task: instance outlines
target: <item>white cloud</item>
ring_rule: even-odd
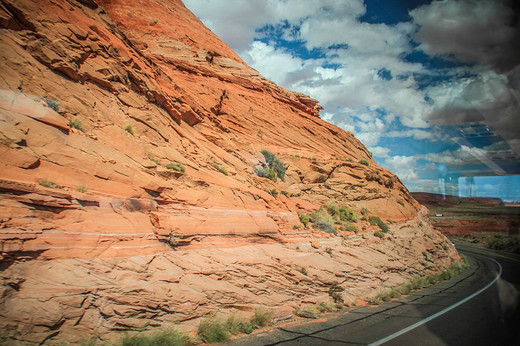
[[[379,146],[375,146],[373,147],[369,147],[369,149],[372,153],[374,157],[387,158],[389,157],[389,154],[391,150],[390,148],[387,148]]]
[[[412,137],[415,139],[421,140],[426,139],[434,139],[435,137],[433,133],[432,132],[418,129],[409,129],[411,130],[395,131],[390,131],[383,134],[384,137],[395,138],[407,138]]]
[[[425,119],[431,107],[424,99],[424,93],[417,90],[413,77],[387,80],[378,76],[378,71],[384,68],[394,76],[425,70],[420,64],[403,61],[400,55],[412,51],[409,38],[415,27],[410,23],[402,23],[395,25],[361,23],[358,18],[366,12],[363,1],[314,0],[305,2],[276,0],[262,1],[229,1],[187,0],[186,5],[199,16],[211,29],[240,54],[243,59],[267,78],[289,89],[303,92],[318,100],[324,108],[324,112],[335,113],[338,108],[348,107],[353,111],[349,114],[368,113],[371,121],[381,116],[376,109],[383,109],[399,118],[405,126],[423,128],[429,126]],[[326,58],[302,60],[281,49],[275,49],[269,44],[253,41],[254,37],[262,38],[262,33],[254,31],[268,25],[284,24],[283,37],[288,40],[301,40],[309,50],[319,48],[326,53]],[[347,119],[333,117],[331,121],[337,125],[348,123]],[[348,45],[348,49],[327,49],[334,44]],[[334,64],[340,68],[325,68],[321,66],[325,62]]]
[[[433,101],[435,106],[428,119],[438,124],[457,124],[465,122],[474,122],[483,121],[494,128],[506,139],[520,138],[520,90],[510,83],[520,76],[520,69],[519,68],[506,75],[496,73],[492,71],[484,71],[475,76],[456,81],[447,82],[429,89],[428,94]]]
[[[400,178],[405,183],[416,181],[420,178],[414,169],[416,165],[416,158],[413,156],[393,156],[386,159],[384,165]]]
[[[410,14],[415,22],[420,28],[415,37],[421,44],[420,48],[430,55],[450,55],[464,62],[477,63],[481,65],[491,65],[501,70],[508,70],[517,65],[520,57],[520,44],[518,40],[519,28],[518,21],[514,21],[515,11],[510,7],[511,1],[489,0],[454,0],[450,1],[436,1],[411,11]]]
[[[482,154],[469,148],[414,156],[390,156],[389,149],[378,145],[380,138],[411,138],[425,140],[447,140],[446,136],[426,130],[432,124],[458,124],[470,121],[481,121],[494,127],[520,153],[520,39],[519,21],[512,21],[519,12],[507,7],[513,1],[503,0],[461,0],[435,1],[411,11],[412,21],[395,25],[373,24],[358,21],[366,10],[362,0],[317,0],[297,1],[275,0],[185,0],[186,5],[249,64],[267,78],[286,88],[305,93],[318,100],[323,107],[322,118],[350,131],[377,155],[385,159],[382,165],[393,171],[410,186],[428,186],[433,190],[438,182],[418,179],[417,160],[421,159],[441,165],[461,165],[478,161]],[[406,60],[402,57],[417,50],[411,45],[411,36],[420,44],[419,48],[427,54],[473,63],[473,66],[429,71],[424,65]],[[272,41],[273,37],[260,30],[269,24],[283,39],[296,45],[301,44],[309,50],[316,49],[321,53],[319,58],[309,59]],[[418,77],[444,78],[445,82],[420,89]]]
[[[271,46],[259,41],[255,41],[250,46],[248,51],[243,57],[245,61],[253,66],[265,76],[278,84],[284,85],[289,75],[293,72],[302,70],[307,63],[300,59],[292,57],[290,54],[277,50]]]
[[[377,145],[379,141],[380,137],[380,133],[378,132],[364,132],[360,133],[355,133],[356,138],[360,140],[366,147],[369,147]]]

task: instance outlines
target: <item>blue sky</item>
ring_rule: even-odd
[[[475,176],[475,195],[520,200],[520,175],[520,161],[520,42],[519,10],[510,0],[452,0],[431,2],[420,0],[314,0],[298,1],[274,0],[185,0],[185,5],[250,65],[266,77],[288,89],[303,92],[318,100],[324,108],[320,113],[323,119],[353,133],[372,151],[377,162],[397,174],[411,191],[443,192],[443,179],[460,176],[458,192],[463,196],[467,193],[465,175]]]

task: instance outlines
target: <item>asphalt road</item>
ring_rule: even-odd
[[[520,345],[520,309],[518,288],[520,288],[520,256],[461,243],[457,243],[458,250],[467,255],[471,263],[471,267],[452,280],[439,283],[400,299],[375,307],[360,307],[332,314],[325,321],[288,323],[268,331],[232,340],[228,345],[362,345],[370,344],[399,345]],[[411,330],[405,330],[415,325],[419,325]]]

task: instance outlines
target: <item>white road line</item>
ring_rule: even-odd
[[[482,256],[495,262],[499,269],[497,276],[489,283],[485,287],[456,303],[426,318],[392,334],[386,337],[369,344],[369,346],[373,346],[382,345],[382,344],[400,336],[430,321],[465,303],[486,290],[491,286],[498,280],[501,275],[502,271],[502,266],[495,260],[485,256]]]

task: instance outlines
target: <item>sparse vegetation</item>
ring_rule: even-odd
[[[165,167],[169,169],[175,170],[175,171],[183,173],[185,172],[185,168],[182,164],[178,163],[170,163],[165,166]]]
[[[331,233],[335,235],[337,234],[337,230],[329,223],[325,221],[319,221],[313,226],[318,229],[324,231],[328,233]]]
[[[294,230],[298,230],[298,229],[302,228],[302,225],[300,224],[296,225],[293,225],[292,229]]]
[[[427,276],[416,276],[406,283],[396,287],[385,289],[375,297],[368,300],[370,303],[377,304],[388,301],[403,294],[408,294],[414,291],[427,287],[440,281],[445,281],[455,277],[461,273],[464,270],[470,266],[467,261],[463,256],[463,262],[452,262],[450,268],[439,273]]]
[[[168,244],[172,247],[174,247],[178,245],[179,243],[179,237],[172,232],[170,232],[168,238]]]
[[[383,178],[378,171],[372,170],[368,170],[370,171],[365,172],[365,179],[368,181],[375,181],[379,183],[380,184],[384,184],[384,182]]]
[[[306,275],[308,274],[307,269],[304,267],[299,268],[298,270],[301,274]]]
[[[520,238],[518,234],[511,234],[500,232],[477,232],[475,233],[468,234],[461,238],[463,240],[472,243],[479,244],[485,247],[490,248],[495,250],[506,251],[520,254]]]
[[[332,255],[333,250],[331,249],[333,248],[327,247],[325,250],[327,254]]]
[[[348,222],[356,222],[358,221],[358,217],[354,210],[347,208],[349,207],[343,206],[340,208],[339,209],[339,217],[341,221]]]
[[[267,178],[275,182],[277,181],[277,177],[275,172],[274,169],[270,168],[259,167],[261,168],[257,168],[257,176]]]
[[[60,105],[58,101],[52,99],[46,98],[48,97],[43,97],[42,100],[46,103],[48,107],[52,109],[56,112],[59,112]]]
[[[58,187],[54,182],[49,181],[45,179],[38,181],[38,184],[44,187],[55,189],[59,188]]]
[[[330,184],[326,183],[324,183],[324,186],[325,188],[330,190],[331,188],[332,190],[332,186]]]
[[[338,305],[334,303],[331,301],[324,301],[318,305],[318,310],[323,313],[324,312],[330,312],[334,311],[338,309]]]
[[[251,322],[247,322],[241,319],[234,314],[232,314],[226,319],[225,324],[226,329],[228,330],[230,334],[235,335],[240,333],[244,333],[249,334],[253,331],[254,326]]]
[[[172,328],[169,329],[161,330],[150,334],[140,333],[132,335],[125,336],[121,342],[121,346],[157,346],[190,345],[195,344],[187,334],[179,332]]]
[[[368,215],[370,213],[368,209],[364,207],[363,207],[360,212],[363,216]]]
[[[297,316],[306,318],[315,319],[320,315],[320,312],[313,306],[308,306],[297,310],[296,313]]]
[[[124,130],[133,136],[137,133],[136,132],[132,124],[126,124],[123,128]]]
[[[85,193],[87,192],[87,188],[83,185],[79,185],[77,188],[77,191],[81,193]]]
[[[375,216],[370,216],[368,219],[369,223],[372,225],[377,225],[383,232],[387,233],[389,230],[389,228],[379,217]]]
[[[68,125],[70,126],[68,127],[74,128],[78,130],[83,131],[83,129],[82,122],[78,119],[70,119]]]
[[[359,163],[366,166],[369,166],[369,162],[367,160],[361,159],[363,160],[359,160]]]
[[[274,181],[276,181],[272,176],[274,174],[283,181],[285,181],[285,176],[286,168],[285,166],[274,154],[267,150],[264,149],[260,151],[263,154],[266,161],[267,162],[269,171],[266,177]],[[266,173],[262,170],[262,174]],[[263,175],[258,175],[261,176]]]
[[[360,233],[359,232],[359,228],[356,225],[349,223],[345,225],[344,225],[342,229],[345,231],[354,232],[356,234]]]
[[[380,231],[375,231],[373,235],[379,238],[384,239],[386,236],[384,232]]]
[[[280,192],[279,191],[278,189],[274,188],[269,191],[269,192],[272,196],[276,198],[278,197]]]
[[[300,211],[298,214],[300,221],[304,226],[306,228],[308,228],[308,225],[310,221],[310,216],[304,213],[300,213]]]
[[[206,343],[216,343],[226,341],[229,337],[229,331],[228,331],[224,321],[223,321],[214,314],[212,314],[201,321],[198,327],[197,333],[201,340]]]
[[[271,322],[273,318],[271,313],[266,310],[261,308],[257,308],[255,311],[255,314],[252,318],[250,322],[254,327],[255,328],[263,327],[269,325]]]
[[[391,177],[386,180],[385,179],[384,185],[388,188],[392,188],[394,185],[396,181],[394,177]]]
[[[220,166],[218,163],[214,162],[210,163],[210,165],[221,173],[227,176],[229,173],[225,166]]]
[[[338,207],[335,203],[330,202],[308,215],[299,214],[300,216],[300,221],[307,226],[309,222],[313,223],[315,228],[333,234],[337,234],[337,228],[346,231],[359,232],[359,229],[350,222],[358,222],[358,216],[355,211],[345,206]]]
[[[156,158],[154,157],[150,154],[148,154],[148,159],[149,159],[157,165],[160,165],[160,161]]]
[[[336,304],[342,304],[343,302],[343,298],[341,294],[343,291],[343,289],[338,283],[334,282],[336,283],[332,283],[328,291],[329,296],[331,297]]]

